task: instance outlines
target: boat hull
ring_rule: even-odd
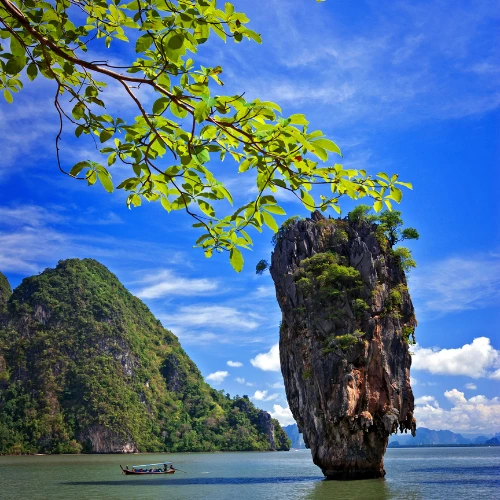
[[[128,475],[157,475],[174,474],[176,470],[170,470],[158,472],[138,471],[126,469],[122,469],[123,474]]]

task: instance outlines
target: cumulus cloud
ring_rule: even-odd
[[[500,355],[499,351],[495,350],[487,337],[480,337],[473,340],[472,344],[466,344],[462,347],[449,349],[431,348],[424,348],[417,345],[413,348],[414,356],[413,354],[412,369],[417,370],[423,370],[434,374],[447,375],[462,375],[474,378],[486,377],[495,378],[498,371],[492,371],[500,363]]]
[[[229,374],[227,371],[217,371],[215,372],[210,374],[204,379],[206,380],[213,383],[215,385],[222,383]]]
[[[422,401],[415,407],[415,414],[419,426],[429,428],[435,430],[451,430],[455,432],[470,432],[493,433],[500,431],[500,398],[496,397],[489,399],[483,395],[477,395],[468,399],[465,398],[464,393],[456,389],[444,392],[444,395],[453,407],[449,410],[441,408],[435,399],[424,401],[424,398],[432,398],[428,395],[418,399]]]
[[[266,390],[260,391],[262,390],[257,390],[252,397],[252,399],[259,401],[269,401],[277,399],[279,395],[277,394],[272,394],[268,395],[268,391]]]
[[[430,396],[426,395],[415,399],[415,404],[418,405],[432,404],[436,404],[436,400],[434,396]]]
[[[284,407],[278,404],[273,404],[273,412],[271,412],[271,416],[279,421],[281,425],[285,426],[296,423],[290,410],[288,406]]]
[[[477,385],[473,383],[466,383],[464,387],[469,390],[477,390]]]
[[[266,396],[268,391],[263,391],[257,390],[252,397],[253,399],[261,401],[265,399]]]
[[[218,287],[218,282],[207,279],[190,279],[178,276],[171,270],[166,269],[161,269],[146,275],[140,282],[145,285],[134,293],[141,299],[154,299],[172,295],[189,296],[203,295],[212,294]]]
[[[254,358],[250,360],[253,366],[264,371],[280,371],[279,346],[279,344],[274,344],[271,348],[267,353],[260,353]]]
[[[242,367],[243,365],[243,363],[236,361],[228,360],[227,363],[228,366],[235,368]]]
[[[500,301],[500,258],[497,254],[472,258],[449,258],[418,269],[411,275],[410,282],[412,297],[418,308],[424,316],[434,316],[466,310],[477,309],[493,305]]]

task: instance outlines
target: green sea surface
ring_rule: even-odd
[[[320,470],[312,462],[309,450],[282,452],[187,453],[171,454],[11,456],[0,456],[0,496],[1,500],[28,499],[170,499],[202,500],[297,499],[365,499],[369,500],[402,499],[500,499],[500,447],[465,448],[388,449],[385,462],[387,474],[386,479],[357,481],[325,481]],[[166,476],[124,476],[119,466],[162,462],[171,460],[177,468],[185,471]]]

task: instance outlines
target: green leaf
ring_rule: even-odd
[[[210,155],[207,149],[203,148],[197,152],[196,157],[201,164],[206,163],[210,161]]]
[[[314,153],[317,156],[323,161],[327,161],[328,157],[328,154],[326,150],[319,145],[315,142],[310,144],[314,149],[310,152]]]
[[[10,43],[10,52],[16,57],[25,57],[25,50],[23,46],[19,41],[16,36],[12,35],[11,34]]]
[[[203,212],[210,217],[215,217],[215,212],[213,208],[210,204],[203,200],[198,199],[198,204]]]
[[[274,218],[269,213],[262,211],[264,212],[261,212],[264,222],[274,233],[278,232],[279,228]]]
[[[10,105],[13,101],[13,97],[11,93],[8,89],[5,89],[3,93],[5,99]]]
[[[97,179],[97,175],[95,171],[89,171],[86,178],[87,181],[89,186],[95,184]]]
[[[235,271],[239,272],[243,269],[244,259],[242,254],[240,250],[235,247],[233,247],[230,251],[230,262]]]
[[[289,118],[291,124],[304,125],[308,125],[309,123],[306,119],[304,114],[292,114]]]
[[[394,183],[400,185],[401,185],[409,189],[413,190],[413,186],[412,183],[409,183],[397,181],[397,182]]]
[[[113,165],[116,161],[117,154],[118,153],[114,152],[110,154],[108,158],[108,166],[109,166]]]
[[[201,132],[201,137],[205,139],[213,139],[216,137],[217,133],[217,128],[213,126],[209,125],[209,126],[204,127]]]
[[[100,134],[100,142],[103,143],[108,140],[113,136],[114,132],[115,131],[103,130]]]
[[[91,165],[86,161],[82,161],[84,162],[79,162],[74,165],[71,169],[69,173],[70,173],[70,175],[75,177],[79,175],[79,173],[85,168],[87,168]]]
[[[13,57],[8,60],[5,66],[5,72],[10,75],[16,75],[20,73],[24,67],[26,63],[26,57],[22,56],[23,57]]]
[[[379,200],[374,203],[373,207],[375,211],[375,212],[379,212],[382,209],[383,205],[382,201]]]
[[[390,198],[394,199],[396,202],[400,203],[402,199],[402,192],[400,189],[393,187],[390,191]]]
[[[179,118],[183,118],[187,116],[188,112],[184,109],[179,106],[173,101],[170,107],[170,111],[171,111],[173,115]]]
[[[78,102],[73,108],[72,113],[73,118],[75,118],[75,120],[79,120],[80,119],[84,116],[85,112],[85,107],[83,103]]]
[[[157,99],[153,105],[152,109],[154,114],[160,114],[166,109],[171,100],[165,97],[160,97],[162,98]]]
[[[99,171],[98,173],[98,177],[105,190],[111,193],[113,192],[114,188],[113,184],[108,173],[107,175],[105,172]]]
[[[209,115],[210,111],[210,107],[208,106],[207,106],[206,102],[202,100],[202,101],[198,102],[195,107],[194,110],[194,114],[195,120],[199,123],[203,122]]]
[[[144,35],[143,35],[137,39],[135,49],[137,53],[140,53],[145,51],[150,47],[153,42],[153,38],[150,34],[146,34]]]
[[[171,206],[170,201],[166,198],[162,196],[160,201],[163,208],[168,212],[172,211],[171,210]]]
[[[304,205],[308,210],[314,210],[315,204],[313,197],[306,191],[302,190],[301,189],[300,194],[301,198]]]
[[[333,152],[338,154],[341,155],[341,152],[338,146],[332,141],[331,140],[322,138],[323,139],[318,139],[310,142],[315,146],[319,146],[327,151]]]
[[[175,32],[171,32],[171,33],[162,39],[162,48],[165,53],[166,57],[172,61],[177,62],[181,56],[185,54],[186,50],[186,46],[184,45],[185,39],[183,36]]]
[[[32,63],[30,64],[29,64],[26,71],[27,73],[27,75],[30,81],[32,81],[37,77],[38,73],[37,65],[33,63]]]
[[[277,205],[267,205],[263,207],[261,208],[263,208],[267,211],[278,215],[286,215],[286,214],[285,210],[281,207]]]

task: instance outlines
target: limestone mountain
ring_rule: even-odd
[[[246,396],[234,398],[210,387],[182,348],[176,336],[164,328],[141,301],[128,292],[113,274],[97,261],[73,259],[59,262],[56,268],[26,279],[11,293],[6,277],[0,276],[0,453],[68,452],[199,451],[232,450],[289,450],[289,441],[278,423],[267,413],[256,408]]]
[[[390,433],[416,429],[413,414],[414,402],[409,373],[411,362],[408,344],[413,337],[416,321],[404,273],[405,261],[409,254],[393,250],[382,226],[365,219],[327,219],[315,211],[311,219],[287,221],[278,232],[270,269],[282,315],[280,331],[280,361],[289,406],[307,447],[311,448],[313,460],[328,478],[354,479],[384,476],[383,459]]]
[[[295,449],[302,449],[306,448],[303,438],[301,434],[298,430],[297,424],[294,423],[284,427],[283,428],[286,433],[291,441],[291,447]]]
[[[471,440],[466,438],[461,435],[448,430],[433,430],[423,427],[419,427],[415,436],[407,435],[393,435],[389,440],[389,446],[395,447],[400,446],[411,446],[456,445],[463,445],[472,444]],[[486,441],[486,436],[483,441]]]

